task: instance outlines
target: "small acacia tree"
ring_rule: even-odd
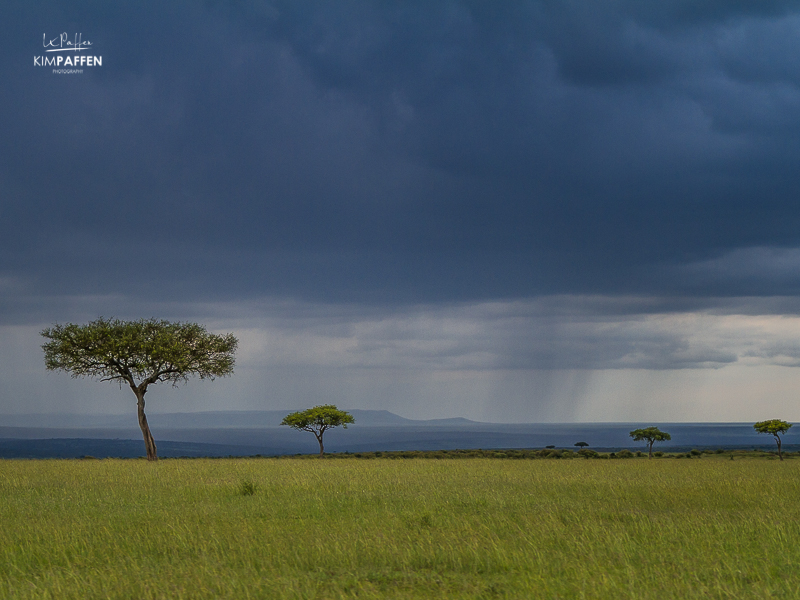
[[[350,413],[340,410],[334,405],[321,405],[305,410],[292,413],[288,415],[282,420],[281,425],[285,425],[295,429],[313,433],[318,441],[320,449],[319,457],[324,456],[323,434],[328,429],[340,426],[346,429],[348,424],[355,424],[355,419]]]
[[[774,419],[755,423],[753,428],[759,433],[773,435],[776,441],[780,460],[783,460],[781,448],[781,434],[786,434],[793,425],[789,423],[778,419]]]
[[[127,321],[100,318],[86,325],[66,324],[44,329],[40,334],[49,340],[42,345],[47,370],[69,372],[73,378],[87,377],[127,384],[136,396],[139,424],[144,440],[148,460],[157,461],[157,449],[145,415],[145,395],[149,386],[159,382],[171,382],[174,386],[192,376],[210,380],[233,374],[234,356],[238,341],[232,334],[218,335],[208,333],[203,326],[192,323],[176,323],[155,319]]]
[[[653,458],[652,447],[654,442],[671,440],[670,434],[665,432],[660,431],[657,427],[649,427],[647,428],[637,429],[630,432],[630,437],[635,441],[646,441],[648,444],[649,454],[648,458]]]
[[[573,445],[582,449],[589,446],[589,444],[588,443],[584,441],[581,441],[576,443]]]

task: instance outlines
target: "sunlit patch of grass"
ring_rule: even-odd
[[[711,457],[700,460],[610,460],[532,461],[485,459],[457,460],[308,460],[264,459],[137,461],[0,461],[0,598],[403,598],[800,598],[800,547],[800,461],[722,460]]]

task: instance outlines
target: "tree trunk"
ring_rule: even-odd
[[[315,434],[317,438],[320,447],[320,451],[319,456],[321,459],[323,457],[324,453],[323,439],[322,434],[316,435],[318,434]]]
[[[144,410],[145,405],[144,396],[147,390],[142,390],[136,389],[135,392],[137,399],[138,418],[140,429],[141,429],[145,445],[148,461],[158,461],[156,444],[150,430]]]
[[[775,436],[778,448],[779,458],[782,462],[783,459],[782,456],[781,445],[781,441],[779,436],[777,435]]]
[[[649,442],[649,454],[648,458],[651,459],[652,459],[652,449],[654,441],[654,440]]]

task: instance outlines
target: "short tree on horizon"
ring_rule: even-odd
[[[582,449],[589,446],[589,444],[588,443],[584,441],[581,441],[576,443],[573,445]]]
[[[356,423],[354,417],[349,413],[339,409],[334,405],[321,405],[305,410],[292,413],[282,419],[281,425],[285,425],[295,429],[313,433],[318,441],[320,449],[319,455],[321,458],[324,454],[323,435],[328,429],[340,426],[346,429],[348,424]]]
[[[648,444],[649,453],[648,458],[652,459],[652,447],[655,441],[666,441],[671,440],[670,434],[665,432],[660,431],[657,427],[652,426],[652,427],[637,429],[630,432],[630,437],[635,441],[646,441]]]
[[[753,428],[759,433],[773,435],[776,441],[778,450],[779,458],[782,462],[781,439],[780,434],[786,434],[793,424],[778,419],[774,419],[755,423]]]
[[[197,376],[201,379],[213,379],[233,374],[234,356],[238,341],[232,334],[218,335],[208,333],[203,326],[192,323],[177,323],[154,319],[127,321],[100,318],[86,325],[57,324],[42,331],[41,335],[49,340],[43,346],[46,370],[69,372],[73,378],[86,377],[127,384],[136,396],[139,426],[142,432],[148,461],[157,461],[157,449],[145,415],[145,395],[149,385],[160,382],[171,382],[175,387],[180,382],[187,382],[189,376]]]

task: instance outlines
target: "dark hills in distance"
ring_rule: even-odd
[[[240,428],[269,427],[278,427],[284,417],[293,410],[251,411],[207,411],[184,413],[168,413],[148,412],[148,421],[151,427],[159,427],[173,429]],[[8,415],[0,415],[0,427],[35,427],[88,429],[121,428],[129,428],[136,425],[135,412],[129,414],[115,415],[36,414]],[[347,411],[353,415],[358,426],[448,426],[479,425],[480,423],[463,418],[436,419],[430,420],[411,420],[385,410],[366,410],[355,409]]]
[[[335,428],[325,434],[326,452],[366,452],[370,451],[519,448],[540,448],[549,445],[571,449],[577,441],[585,441],[594,449],[644,449],[644,444],[634,444],[627,433],[633,429],[654,423],[502,424],[477,422],[462,418],[425,420],[408,420],[390,411],[350,410],[357,422],[346,430]],[[289,410],[274,411],[213,411],[190,413],[150,413],[148,419],[162,457],[193,456],[232,456],[312,454],[319,450],[313,435],[278,426]],[[131,457],[143,456],[143,445],[134,412],[127,415],[0,415],[0,458],[10,458]],[[773,448],[775,440],[770,436],[756,434],[751,423],[668,423],[656,425],[673,436],[671,442],[657,444],[657,448],[665,450],[683,450],[693,448]],[[791,450],[794,441],[791,430],[786,436],[785,447]]]

